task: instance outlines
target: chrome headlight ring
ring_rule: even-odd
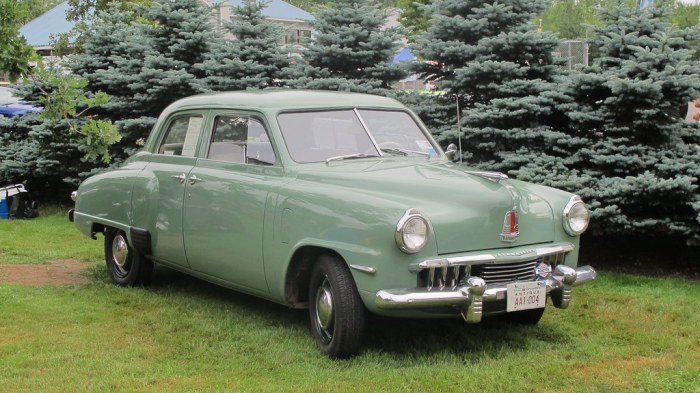
[[[429,226],[427,221],[420,213],[417,209],[412,208],[407,210],[397,224],[396,228],[395,237],[397,245],[403,252],[411,254],[419,252],[426,246],[428,242]]]
[[[589,224],[589,210],[579,196],[575,195],[569,201],[565,207],[563,213],[563,226],[566,233],[572,236],[578,236],[585,232]]]

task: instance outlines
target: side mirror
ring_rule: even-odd
[[[454,161],[456,157],[458,150],[457,146],[453,143],[452,143],[448,145],[446,151],[445,149],[445,153],[448,159]]]

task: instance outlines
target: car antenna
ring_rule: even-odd
[[[461,165],[463,163],[462,152],[462,143],[461,136],[462,136],[460,112],[459,99],[459,95],[455,93],[456,103],[457,117],[458,135],[458,139],[459,161]]]

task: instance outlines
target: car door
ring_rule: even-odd
[[[151,200],[149,214],[150,229],[152,244],[152,255],[157,262],[185,267],[189,267],[185,253],[183,241],[183,204],[186,179],[196,162],[196,155],[203,126],[204,114],[188,112],[175,114],[166,124],[166,130],[161,139],[157,152],[153,155],[144,171],[152,178],[149,196]]]
[[[215,115],[208,144],[188,177],[184,207],[184,240],[187,257],[191,267],[198,272],[220,279],[251,292],[267,293],[268,289],[264,274],[263,247],[263,234],[266,203],[272,186],[282,173],[262,117],[249,114],[220,112]]]

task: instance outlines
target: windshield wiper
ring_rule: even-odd
[[[328,164],[332,161],[337,160],[351,159],[364,158],[375,157],[379,157],[379,156],[375,154],[357,153],[353,153],[355,154],[350,154],[338,156],[331,157],[326,160],[326,164]]]
[[[387,153],[394,154],[399,154],[405,156],[409,154],[416,154],[428,157],[429,159],[430,155],[430,154],[425,152],[419,151],[411,150],[400,148],[381,148],[380,150]]]

